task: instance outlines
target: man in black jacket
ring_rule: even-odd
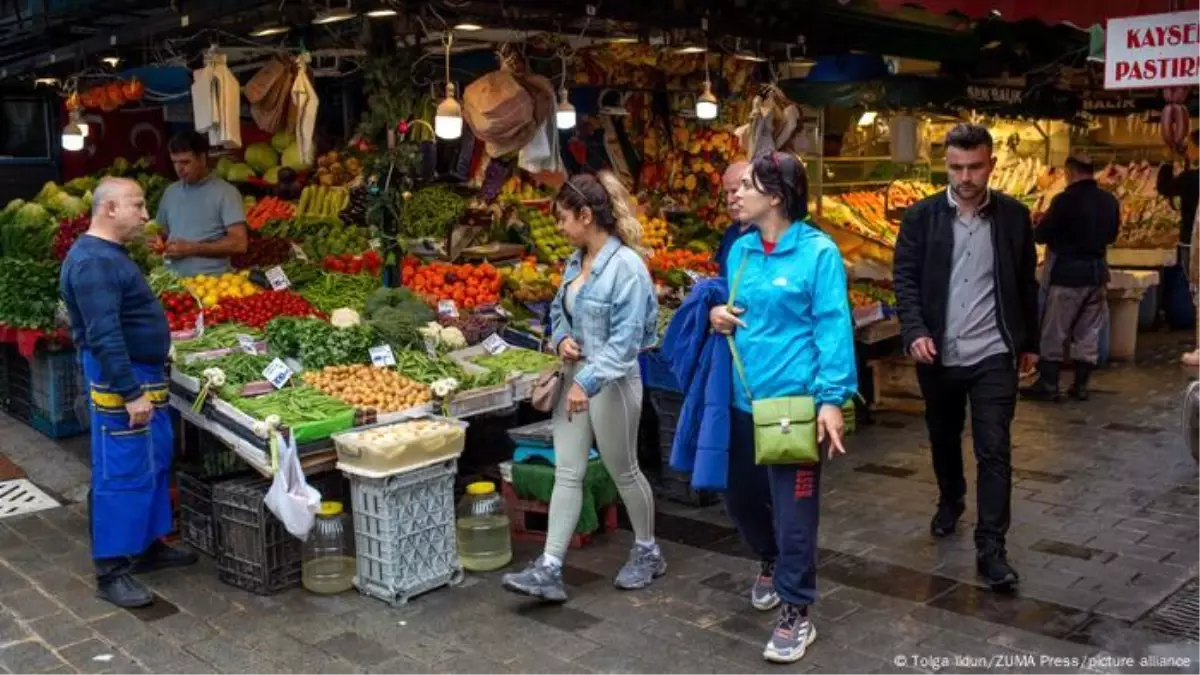
[[[922,200],[908,209],[901,224],[894,260],[894,282],[905,350],[917,361],[917,374],[926,406],[926,420],[940,496],[930,532],[939,537],[952,534],[963,511],[966,487],[963,469],[961,439],[969,401],[978,471],[976,544],[978,571],[994,590],[1012,590],[1019,577],[1006,560],[1005,537],[1010,522],[1011,466],[1010,428],[1018,393],[1018,372],[1031,372],[1036,365],[1039,338],[1037,264],[1029,210],[1014,199],[986,187],[995,164],[991,134],[981,126],[964,124],[953,128],[946,138],[946,163],[950,184],[947,191]]]
[[[1054,198],[1034,233],[1035,242],[1046,244],[1050,254],[1046,303],[1043,315],[1038,381],[1021,392],[1024,397],[1039,400],[1060,400],[1059,383],[1065,343],[1070,339],[1076,378],[1068,393],[1080,401],[1087,400],[1089,378],[1098,360],[1100,340],[1107,312],[1106,285],[1109,279],[1105,251],[1117,240],[1120,217],[1120,205],[1115,197],[1097,185],[1091,157],[1077,153],[1066,160],[1066,170],[1069,183],[1065,190]]]

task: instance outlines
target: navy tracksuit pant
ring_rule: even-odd
[[[744,541],[762,560],[775,560],[774,585],[783,602],[801,606],[811,605],[817,598],[816,578],[820,464],[759,466],[755,463],[752,416],[748,413],[732,408],[728,486],[724,498],[727,510]]]

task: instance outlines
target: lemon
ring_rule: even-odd
[[[214,295],[210,294],[203,297],[202,302],[205,307],[211,307],[217,304],[218,298]]]

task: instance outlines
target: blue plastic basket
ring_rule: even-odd
[[[651,390],[679,393],[682,392],[666,358],[657,349],[639,354],[639,362],[642,380],[645,386]]]
[[[75,351],[50,351],[38,350],[31,362],[31,380],[33,409],[48,421],[56,424],[78,421],[77,402],[83,389],[82,374]]]
[[[90,426],[87,418],[80,419],[72,417],[56,420],[51,420],[44,416],[40,410],[33,410],[29,422],[31,426],[49,438],[54,439],[68,438],[81,435],[89,431]]]

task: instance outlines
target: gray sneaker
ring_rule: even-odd
[[[751,589],[751,602],[753,607],[760,611],[771,611],[780,605],[780,598],[775,589],[773,582],[773,575],[775,567],[775,560],[764,560],[761,564],[761,570]]]
[[[634,590],[643,588],[651,584],[654,579],[665,575],[667,564],[658,546],[646,547],[635,543],[628,561],[618,573],[614,582],[617,587],[624,590]]]
[[[805,656],[806,649],[815,640],[816,634],[815,628],[809,619],[803,615],[800,605],[783,604],[776,629],[766,647],[762,656],[768,661],[776,663],[795,663]]]
[[[519,573],[509,573],[502,576],[502,584],[505,589],[520,594],[559,603],[566,602],[568,598],[562,578],[562,570],[560,566],[548,564],[543,557],[540,557]]]

